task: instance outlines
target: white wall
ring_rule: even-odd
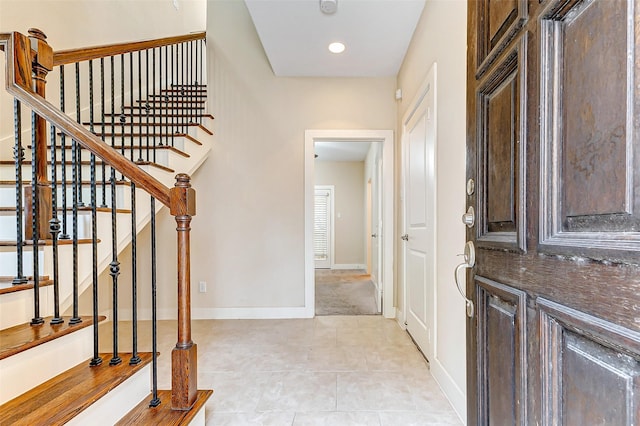
[[[460,0],[426,1],[425,8],[398,76],[398,86],[403,92],[403,99],[397,105],[398,130],[402,129],[401,121],[433,63],[437,62],[438,71],[437,92],[437,128],[436,169],[437,176],[436,237],[437,268],[436,277],[436,324],[435,359],[431,361],[431,370],[462,419],[466,418],[465,329],[465,304],[455,288],[452,271],[460,260],[455,254],[462,253],[465,240],[465,228],[459,219],[465,210],[466,100],[466,1]],[[402,310],[402,288],[398,287],[398,301]],[[397,252],[398,260],[397,265],[401,265],[402,249],[398,246]],[[399,267],[396,283],[402,283],[402,272]],[[397,158],[400,162],[401,144],[397,144]],[[398,221],[398,231],[402,230],[402,222]],[[402,218],[402,212],[398,209],[398,218]]]
[[[365,189],[363,185],[364,175],[364,162],[347,162],[321,161],[315,160],[315,185],[331,185],[335,186],[334,199],[334,261],[337,266],[344,265],[362,265],[366,264],[365,253]]]
[[[243,317],[296,316],[305,303],[304,272],[304,135],[305,129],[394,129],[396,108],[393,99],[396,78],[275,78],[243,1],[209,1],[207,8],[207,36],[210,109],[216,117],[214,128],[216,140],[209,158],[194,177],[193,184],[197,192],[197,214],[192,224],[192,281],[208,281],[209,292],[193,298],[194,317]]]

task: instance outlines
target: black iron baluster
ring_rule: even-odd
[[[157,49],[153,48],[152,53],[152,84],[154,94],[156,90],[156,50]],[[156,161],[156,150],[157,142],[156,138],[157,134],[154,126],[153,139],[153,154],[152,156],[154,164]],[[157,118],[155,112],[155,102],[154,104],[153,113],[153,117],[154,123]],[[160,122],[159,130],[161,133],[162,127],[162,122]]]
[[[59,324],[65,322],[60,315],[59,275],[58,236],[60,232],[60,222],[57,216],[57,182],[56,153],[57,149],[56,142],[56,128],[51,124],[50,132],[51,146],[50,150],[51,154],[51,178],[52,200],[52,218],[49,222],[49,231],[52,237],[53,271],[54,312],[54,315],[50,322],[52,324]],[[61,166],[64,168],[64,164]]]
[[[157,373],[157,304],[157,286],[156,263],[156,228],[155,205],[155,198],[151,196],[151,259],[152,275],[151,279],[152,301],[152,393],[153,397],[149,404],[150,407],[158,406],[161,402],[158,396]]]
[[[118,354],[118,277],[120,273],[120,264],[118,260],[117,237],[117,217],[116,194],[116,180],[114,168],[112,169],[111,176],[111,220],[112,254],[112,260],[110,264],[110,274],[112,278],[112,291],[113,299],[112,303],[113,341],[113,355],[109,363],[111,365],[119,365],[122,361]]]
[[[137,300],[138,296],[137,291],[137,235],[136,212],[136,197],[135,182],[130,182],[131,200],[131,222],[132,238],[131,242],[132,256],[132,355],[129,364],[134,365],[141,363],[141,359],[138,355],[138,345]]]
[[[129,91],[130,95],[130,105],[136,105],[134,100],[133,71],[133,52],[129,52],[129,59],[130,89]],[[132,112],[130,116],[130,130],[131,134],[130,135],[130,160],[134,162],[134,122]]]
[[[76,102],[76,117],[78,123],[82,123],[81,116],[80,72],[80,64],[76,62],[75,66]],[[80,184],[75,187],[79,191],[78,198],[78,207],[84,206],[83,200],[82,187],[81,183],[82,181],[82,169],[81,165],[82,159],[82,153],[80,144],[76,143],[74,148],[78,150],[76,158],[80,166],[77,171]]]
[[[141,51],[138,51],[138,96],[141,102],[143,100],[141,90],[142,92],[142,81],[141,58]],[[139,157],[137,161],[141,162],[143,161],[142,146],[143,145],[142,138],[143,140],[142,133],[142,127],[141,125],[142,121],[140,116],[139,122],[137,127],[138,127],[140,131],[138,141],[138,155]],[[132,116],[132,123],[133,121],[133,114]],[[148,117],[147,120],[148,123]]]
[[[163,90],[167,90],[168,88],[165,80],[163,80],[163,66],[162,68],[163,60],[162,47],[159,47],[159,93],[161,97],[163,93]],[[163,118],[164,112],[162,107],[161,98],[160,99],[160,103],[154,103],[154,108],[159,109],[160,130],[159,131],[159,146],[163,146],[163,133],[168,134],[169,130],[168,128],[169,127],[165,128],[165,132],[163,132]],[[166,60],[166,46],[164,46],[165,50],[165,62]]]
[[[185,58],[185,44],[181,42],[180,47],[179,76],[180,80],[180,87],[179,91],[180,97],[177,99],[180,99],[180,107],[179,120],[181,124],[182,132],[186,134],[187,130],[185,126],[185,110],[186,102],[189,102],[185,96],[186,79],[185,78],[185,67],[186,63]]]
[[[106,126],[105,113],[105,92],[104,69],[104,58],[100,58],[100,85],[101,107],[101,138],[104,143],[106,139],[106,131],[105,124]],[[102,202],[101,207],[106,207],[106,166],[104,161],[102,161],[101,170],[101,178]]]
[[[11,284],[17,285],[26,283],[27,279],[24,275],[23,252],[24,248],[23,231],[23,214],[24,210],[23,205],[23,191],[22,168],[22,163],[24,160],[24,149],[22,146],[22,131],[21,104],[19,100],[14,99],[14,134],[15,142],[13,154],[14,154],[15,166],[16,194],[16,220],[17,224],[16,228],[16,275]]]
[[[90,362],[90,366],[96,366],[102,364],[102,359],[99,355],[99,338],[98,315],[98,257],[97,253],[98,251],[97,244],[98,240],[97,231],[97,195],[96,197],[97,188],[96,167],[95,156],[92,152],[91,156],[90,167],[91,205],[91,215],[92,221],[91,225],[92,261],[92,305],[93,327],[93,356]],[[104,171],[102,179],[104,180]]]
[[[66,136],[63,132],[60,137],[61,151],[61,186],[62,204],[61,208],[62,214],[62,233],[58,238],[68,240],[70,237],[67,231],[67,184],[66,169],[67,165],[66,156]],[[65,88],[64,69],[64,65],[60,65],[60,108],[63,113],[65,112]]]
[[[44,319],[40,316],[39,271],[39,256],[38,256],[40,232],[39,225],[39,205],[38,176],[37,171],[39,162],[47,159],[39,159],[37,154],[36,143],[36,114],[32,111],[32,157],[31,161],[32,173],[32,178],[31,187],[32,195],[31,199],[32,205],[32,232],[33,254],[33,271],[34,293],[34,316],[31,321],[31,325],[36,325],[44,323]]]
[[[177,78],[177,60],[176,56],[178,50],[177,45],[171,45],[171,77],[172,85],[177,88],[178,87]],[[167,101],[167,105],[171,105],[171,120],[173,132],[174,134],[178,132],[177,122],[175,118],[177,104],[176,103],[176,97],[170,98],[168,92],[165,97]],[[174,146],[174,138],[172,135],[172,141],[171,145]],[[174,51],[174,46],[175,48],[175,54]]]
[[[124,88],[125,84],[124,69],[124,61],[125,57],[123,53],[120,57],[120,115],[121,133],[122,139],[120,142],[120,153],[124,156],[124,150],[125,138],[124,134],[125,130],[125,124],[127,120],[124,110]],[[133,101],[133,92],[128,95],[131,99],[131,109],[135,104]],[[120,178],[124,181],[124,174]],[[129,58],[131,58],[131,53],[129,53]]]
[[[169,56],[168,46],[165,47],[166,58],[165,69],[165,73],[167,80],[167,82],[171,81],[171,85],[167,84],[167,90],[171,87],[175,86],[173,79],[173,45],[171,45],[171,53]],[[169,99],[166,93],[162,96],[166,103],[166,108],[165,115],[166,113],[167,131],[171,131],[171,146],[174,146],[174,142],[175,134],[176,130],[172,122],[170,127],[169,124],[169,117],[171,112],[170,108]],[[167,140],[167,144],[169,144],[169,140]],[[169,63],[172,65],[169,68]]]
[[[76,140],[72,138],[72,191],[73,195],[72,214],[72,243],[73,265],[73,315],[69,322],[71,325],[80,323],[82,321],[78,313],[78,300],[79,298],[78,279],[78,207],[79,203],[78,192],[79,167],[78,162],[78,155],[79,151],[77,146],[78,144]]]
[[[145,82],[146,92],[145,90],[146,110],[146,161],[149,161],[150,139],[150,109],[149,86],[149,51],[147,48],[145,51]]]
[[[189,44],[190,51],[189,58],[189,83],[192,96],[199,93],[196,88],[193,84],[194,80],[193,76],[194,66],[194,58],[193,41],[190,41]],[[193,123],[194,111],[194,104],[190,102],[189,107],[189,124]],[[197,99],[196,97],[192,99]]]

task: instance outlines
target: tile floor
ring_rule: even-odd
[[[357,425],[403,426],[412,425],[458,425],[462,424],[430,374],[428,366],[406,333],[393,321],[377,316],[320,316],[312,319],[274,320],[210,320],[193,322],[193,340],[198,344],[198,387],[214,389],[214,394],[206,406],[207,425],[319,425],[344,426]],[[176,329],[174,321],[160,321],[159,326],[159,388],[170,388],[170,350],[175,344]],[[149,339],[148,324],[142,324],[140,350],[147,350]],[[123,324],[120,333],[122,351],[126,350],[130,328]],[[111,323],[100,326],[109,335]]]

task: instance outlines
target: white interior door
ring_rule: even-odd
[[[426,86],[426,94],[417,103],[404,123],[403,153],[405,168],[405,209],[404,213],[405,233],[403,237],[404,251],[405,304],[407,329],[427,358],[432,360],[435,323],[434,301],[435,295],[435,175],[435,139],[436,135],[435,120],[434,72],[432,67],[427,81],[432,82]]]
[[[314,230],[313,235],[315,268],[319,268],[328,269],[332,267],[333,249],[333,188],[329,186],[316,186],[315,190],[314,207]]]

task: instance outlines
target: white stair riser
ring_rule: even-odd
[[[8,328],[13,326],[30,322],[34,315],[34,311],[33,290],[3,294],[0,298],[2,305],[0,312],[0,329]],[[51,316],[53,313],[53,286],[40,287],[40,317]]]
[[[15,251],[0,251],[0,276],[5,277],[14,277],[17,273],[17,255]],[[25,246],[23,253],[23,274],[26,276],[33,276],[33,246]],[[38,252],[39,256],[39,274],[41,277],[44,273],[45,267],[44,269],[45,256],[43,248],[39,248]],[[12,239],[16,239],[14,235]]]
[[[15,186],[0,186],[0,206],[5,207],[15,207],[16,203],[16,193]],[[116,206],[119,208],[129,208],[130,204],[130,194],[128,185],[116,185]],[[81,186],[82,200],[85,205],[89,205],[91,200],[91,186],[86,184]],[[96,199],[99,207],[102,203],[103,188],[102,181],[96,181]],[[65,188],[67,206],[70,207],[73,201],[73,189],[69,181]],[[106,205],[111,206],[111,184],[106,180],[104,189]],[[58,184],[56,193],[58,209],[62,206],[63,194],[62,184]],[[23,200],[25,199],[23,191]]]
[[[16,218],[15,214],[11,215],[3,214],[0,217],[0,240],[4,240],[13,241],[17,240],[16,229]],[[82,211],[78,213],[78,236],[80,239],[89,238],[91,234],[91,217],[90,212]],[[71,234],[72,222],[73,218],[71,213],[67,213],[67,233]],[[40,229],[40,239],[50,239],[51,235],[48,229],[44,230]],[[26,223],[25,219],[23,214],[23,230],[22,235],[24,239],[26,227],[31,227],[31,223]],[[6,276],[2,271],[5,265],[0,262],[0,276]],[[60,226],[62,227],[63,216],[58,214],[58,219],[60,222]],[[30,250],[26,246],[25,251]]]
[[[90,326],[13,356],[0,360],[0,383],[4,384],[0,389],[0,404],[15,398],[28,390],[85,361],[92,357],[92,334],[93,328]]]
[[[114,424],[123,417],[149,395],[151,387],[150,385],[151,365],[148,364],[124,382],[94,403],[89,407],[70,420],[66,425],[73,426],[83,426],[87,425],[102,426],[110,426]]]

